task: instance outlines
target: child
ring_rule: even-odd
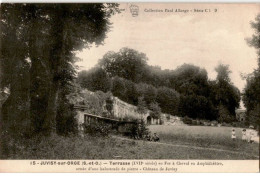
[[[253,140],[254,136],[254,131],[252,126],[250,126],[248,132],[248,143],[253,143],[254,142],[254,138]]]
[[[235,140],[236,138],[235,129],[233,127],[232,132],[232,137],[231,135],[232,140]]]
[[[246,129],[243,129],[242,132],[242,141],[246,141],[247,137],[246,139]]]

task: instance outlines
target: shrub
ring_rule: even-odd
[[[183,123],[190,125],[192,124],[192,119],[186,116],[182,119]]]
[[[93,136],[108,136],[111,131],[112,127],[110,124],[107,124],[105,123],[100,122],[98,123],[85,124],[84,128],[84,132]]]
[[[197,120],[191,120],[191,124],[195,126],[196,125],[198,125]]]
[[[233,127],[247,128],[248,126],[248,124],[247,126],[245,122],[234,122],[232,123],[231,123]]]
[[[222,105],[220,105],[219,108],[219,113],[218,122],[223,123],[223,122],[226,123],[231,123],[235,121],[236,120],[234,116],[231,115],[227,108]]]
[[[149,134],[149,130],[146,125],[143,119],[139,122],[136,120],[134,124],[130,130],[130,136],[135,139],[145,139],[148,134]]]

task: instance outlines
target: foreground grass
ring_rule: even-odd
[[[107,137],[109,138],[88,136],[82,137],[64,137],[55,135],[50,137],[36,137],[32,139],[14,142],[10,141],[8,148],[8,152],[1,156],[2,159],[233,159],[256,159],[255,155],[249,155],[242,152],[233,153],[222,151],[214,151],[203,149],[198,149],[186,147],[172,146],[157,143],[138,140],[132,140],[115,137]]]

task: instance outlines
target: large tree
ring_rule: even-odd
[[[243,95],[243,101],[247,110],[248,121],[259,128],[260,124],[260,14],[257,14],[259,15],[255,18],[255,22],[251,22],[252,27],[255,31],[255,33],[248,41],[249,46],[254,47],[257,51],[258,57],[257,59],[258,63],[258,67],[252,72],[254,73],[249,74],[247,78],[247,82]]]
[[[130,80],[134,82],[140,82],[145,73],[145,69],[147,64],[147,58],[145,54],[129,48],[123,48],[118,52],[113,52],[111,51],[105,54],[101,60],[99,62],[99,66],[107,72],[111,77],[117,76]]]
[[[159,87],[158,90],[158,94],[157,99],[156,99],[158,103],[162,110],[162,112],[167,113],[174,115],[177,115],[178,113],[179,102],[180,98],[180,94],[178,92],[173,89],[172,89],[165,87]]]
[[[105,92],[111,90],[112,83],[111,79],[104,70],[98,67],[95,67],[87,71],[84,70],[78,73],[77,81],[81,86],[82,88],[86,88],[92,91],[96,91],[99,90]]]
[[[225,119],[224,117],[228,116],[225,114],[227,114],[232,117],[234,121],[235,113],[235,109],[239,107],[240,97],[240,92],[238,88],[234,86],[232,82],[231,83],[230,74],[231,72],[228,65],[219,64],[215,69],[217,73],[217,77],[215,85],[214,89],[215,93],[215,101],[217,104],[219,111],[219,119]],[[229,123],[232,120],[228,120]],[[224,108],[225,110],[222,109]],[[226,113],[221,113],[224,112]]]
[[[18,62],[30,62],[30,87],[29,91],[30,107],[30,112],[31,120],[38,122],[42,120],[36,130],[51,132],[56,132],[56,120],[58,101],[60,90],[72,80],[75,73],[74,61],[76,61],[74,52],[90,46],[93,42],[97,45],[102,43],[111,25],[109,19],[111,15],[118,11],[117,4],[95,4],[91,3],[79,4],[1,4],[1,37],[3,48],[1,51],[2,73],[3,77],[7,77],[5,86],[10,86],[11,94],[14,92],[12,87],[17,75],[15,68]],[[11,44],[9,41],[15,41]],[[41,119],[36,119],[41,116]]]

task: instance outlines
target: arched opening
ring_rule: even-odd
[[[150,125],[151,125],[151,117],[149,115],[147,118],[147,124]]]

